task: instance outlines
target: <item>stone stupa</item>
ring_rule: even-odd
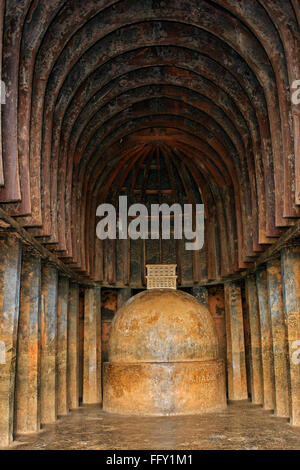
[[[225,376],[224,362],[220,358],[218,339],[214,322],[208,309],[192,296],[182,291],[167,289],[154,289],[145,291],[131,298],[117,313],[113,322],[109,346],[109,362],[104,363],[103,408],[108,412],[133,415],[173,415],[203,413],[224,409],[226,405]]]

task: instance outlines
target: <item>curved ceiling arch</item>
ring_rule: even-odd
[[[278,0],[201,0],[174,0],[172,4],[158,0],[146,0],[142,2],[89,0],[54,0],[48,3],[38,0],[6,1],[3,41],[3,79],[10,87],[7,104],[3,110],[2,134],[3,139],[0,199],[9,214],[56,254],[85,275],[95,277],[94,219],[89,226],[97,201],[111,193],[135,167],[148,158],[144,152],[155,144],[154,154],[169,155],[175,166],[182,165],[187,189],[189,178],[196,179],[203,198],[211,207],[211,220],[208,230],[212,240],[207,261],[210,273],[225,275],[244,268],[268,245],[273,243],[300,215],[300,180],[299,109],[291,101],[292,84],[300,72],[296,51],[300,50],[299,17],[296,0],[288,0],[284,5]],[[77,210],[80,214],[81,230],[73,232]],[[193,255],[193,266],[198,281],[199,270]],[[122,178],[117,182],[118,169],[123,165]],[[220,230],[227,234],[218,240]]]

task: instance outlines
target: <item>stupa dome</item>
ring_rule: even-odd
[[[118,312],[114,320],[112,327],[109,346],[109,361],[130,363],[141,362],[173,362],[211,360],[218,359],[219,355],[218,340],[214,322],[208,309],[192,296],[182,291],[167,289],[154,289],[145,291],[131,298]]]
[[[202,413],[226,408],[225,377],[224,363],[219,356],[218,338],[213,319],[208,309],[192,296],[184,292],[170,289],[151,289],[134,296],[117,312],[112,327],[109,345],[109,362],[104,363],[103,402],[104,410],[116,413],[146,415],[164,415]]]

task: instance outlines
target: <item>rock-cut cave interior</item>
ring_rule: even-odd
[[[0,0],[0,447],[6,449],[300,449],[300,0]],[[99,207],[114,207],[118,216],[124,196],[129,206],[147,208],[147,236],[114,236],[99,237]],[[175,212],[152,214],[151,207],[191,207],[190,231],[202,209],[204,227],[202,247],[188,250],[188,231],[177,237]],[[128,212],[126,222],[117,221],[117,232],[137,225],[138,213]],[[170,237],[165,236],[164,227],[170,227]]]

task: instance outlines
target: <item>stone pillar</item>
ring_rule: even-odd
[[[68,320],[68,405],[69,409],[74,409],[79,407],[79,285],[72,283],[70,284],[69,297]]]
[[[57,270],[49,264],[42,267],[42,291],[41,314],[41,424],[54,423],[57,416],[57,409],[56,388],[57,384],[56,377],[56,363],[57,341],[57,297],[58,277]]]
[[[125,304],[127,300],[129,300],[132,295],[132,291],[131,288],[120,288],[122,289],[118,289],[117,298],[117,309],[119,309]]]
[[[69,279],[60,276],[58,284],[57,320],[57,415],[63,415],[67,414],[69,410],[68,406],[67,385],[67,355],[68,323],[68,311],[69,289]]]
[[[0,79],[1,81],[2,73],[2,61],[3,41],[3,27],[4,19],[5,5],[5,1],[1,1],[3,2],[0,2]],[[0,111],[0,186],[4,185],[3,159],[2,146],[3,145],[2,140],[2,114]],[[0,88],[0,91],[2,96],[2,100],[1,99],[1,95],[0,98],[0,104],[3,99],[4,98],[3,94],[6,92],[4,90]],[[0,86],[1,88],[1,83]]]
[[[287,327],[289,357],[290,373],[291,401],[291,423],[296,426],[300,426],[300,245],[283,249],[281,254],[282,264],[284,310]]]
[[[0,351],[1,349],[0,359],[0,446],[7,446],[13,441],[13,423],[14,413],[15,381],[17,335],[19,311],[19,300],[21,265],[21,243],[15,236],[11,235],[5,236],[0,241]]]
[[[15,433],[35,433],[39,431],[40,427],[40,403],[39,399],[40,367],[40,355],[39,351],[40,337],[40,318],[41,296],[41,257],[28,253],[23,253],[21,277],[20,304],[17,356],[16,387],[15,412]]]
[[[208,291],[206,287],[202,286],[195,286],[193,287],[192,288],[192,294],[196,299],[207,307],[208,307]]]
[[[275,382],[275,402],[276,406],[275,411],[276,416],[283,417],[289,417],[290,413],[289,396],[289,372],[288,355],[287,332],[283,307],[281,268],[281,263],[279,259],[268,262],[267,268],[268,301],[271,320],[273,347],[274,362]]]
[[[101,288],[86,288],[85,290],[84,321],[84,349],[83,382],[83,403],[85,404],[101,402],[101,304],[100,300]]]
[[[256,272],[256,280],[258,299],[261,333],[261,343],[262,359],[263,373],[264,409],[269,410],[275,410],[275,381],[274,370],[273,349],[272,334],[271,321],[268,302],[267,277],[266,269]]]
[[[245,287],[246,285],[246,298],[249,315],[250,339],[251,346],[250,351],[251,386],[251,399],[254,404],[263,404],[263,376],[261,350],[261,341],[260,320],[255,276],[251,276],[246,279]]]
[[[241,292],[241,287],[239,283],[235,282],[230,282],[224,284],[225,294],[226,335],[227,337],[227,360],[228,382],[228,396],[230,400],[244,400],[248,399],[247,386],[244,336],[242,303]]]

